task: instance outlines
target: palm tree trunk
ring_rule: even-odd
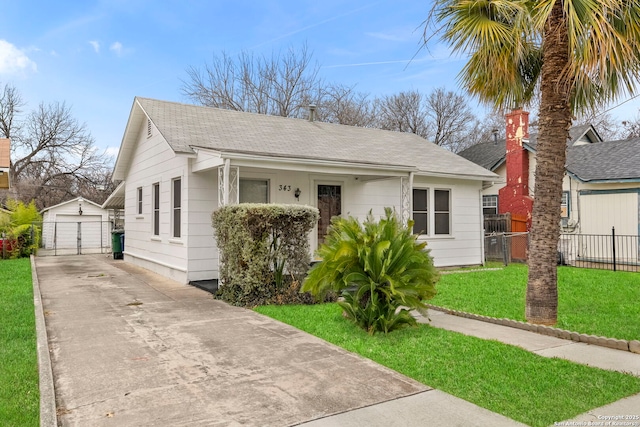
[[[566,144],[568,139],[572,113],[569,101],[573,82],[566,75],[569,58],[569,49],[567,23],[563,10],[563,0],[557,0],[546,23],[543,38],[543,64],[541,73],[541,100],[539,114],[539,133],[536,154],[535,192],[532,219],[531,237],[529,257],[529,272],[526,296],[526,320],[532,323],[551,325],[556,324],[558,299],[557,284],[557,249],[559,237],[560,208],[566,155]]]

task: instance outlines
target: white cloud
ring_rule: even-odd
[[[24,52],[5,40],[0,39],[0,74],[13,74],[29,70],[34,72],[37,71],[36,63],[31,60]]]
[[[96,53],[99,53],[100,49],[100,43],[97,41],[93,40],[88,42],[93,48]]]
[[[111,157],[116,158],[119,153],[120,147],[118,146],[109,146],[105,149],[104,154]]]
[[[117,42],[112,43],[109,49],[114,52],[117,54],[115,55],[121,56],[123,52],[123,45],[119,42],[115,41]]]

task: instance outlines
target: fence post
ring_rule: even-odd
[[[613,265],[613,270],[615,273],[616,269],[616,246],[615,231],[615,227],[612,227],[612,245]]]
[[[507,245],[507,238],[505,233],[503,233],[502,236],[502,242],[503,262],[506,267],[508,264]]]

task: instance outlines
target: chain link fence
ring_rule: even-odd
[[[40,230],[41,234],[39,241],[39,248],[37,253],[39,256],[56,255],[69,255],[99,253],[107,253],[111,252],[111,246],[113,225],[113,221],[99,221],[65,222],[56,221],[33,224],[33,230]]]

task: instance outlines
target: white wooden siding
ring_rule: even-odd
[[[614,226],[617,235],[637,235],[639,222],[638,213],[638,193],[625,193],[599,194],[583,194],[579,195],[579,199],[581,214],[581,232],[585,234],[601,234],[610,235]]]
[[[188,193],[186,188],[188,167],[188,159],[184,157],[177,157],[156,129],[152,129],[152,137],[147,138],[146,120],[139,132],[136,146],[133,153],[126,179],[125,198],[125,260],[155,271],[181,282],[187,282],[187,262],[188,256],[187,247],[189,227],[184,214],[182,219],[183,233],[181,238],[173,238],[171,234],[171,180],[180,176],[183,180],[183,198],[186,213],[188,208],[186,202]],[[152,198],[151,185],[160,182],[160,236],[152,236]],[[137,214],[137,187],[143,187],[143,215]]]
[[[414,188],[429,188],[431,201],[433,189],[451,189],[451,234],[446,236],[437,236],[431,235],[421,236],[420,240],[427,240],[427,248],[431,250],[435,265],[440,267],[466,265],[477,265],[483,262],[482,236],[483,230],[481,203],[481,183],[476,181],[435,179],[437,178],[415,177],[414,182]],[[429,219],[430,229],[433,230],[433,211],[432,203],[429,207]]]

